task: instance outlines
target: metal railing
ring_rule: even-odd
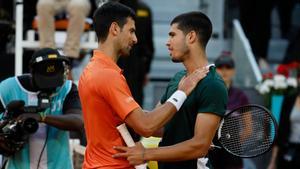
[[[245,35],[244,31],[243,30],[239,21],[235,19],[233,22],[234,27],[233,31],[232,50],[232,55],[235,61],[236,69],[236,75],[234,81],[236,86],[243,87],[253,87],[257,84],[262,80],[262,76],[257,63],[256,61],[249,42]]]

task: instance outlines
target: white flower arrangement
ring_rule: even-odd
[[[264,94],[263,95],[271,93],[278,94],[284,94],[290,90],[292,90],[296,89],[298,85],[297,83],[297,79],[295,78],[290,77],[286,78],[285,76],[280,74],[276,74],[272,79],[266,79],[256,86],[256,88],[260,94]]]

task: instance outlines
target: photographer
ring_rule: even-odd
[[[0,115],[2,118],[0,122],[0,153],[7,155],[6,169],[15,169],[44,168],[53,169],[62,168],[66,169],[73,168],[69,147],[69,131],[82,131],[84,127],[81,115],[81,106],[76,85],[66,79],[67,73],[67,65],[68,61],[65,57],[61,56],[57,50],[49,48],[43,48],[34,53],[30,61],[30,74],[25,74],[20,76],[8,78],[0,83],[0,112],[5,112]],[[38,126],[34,132],[35,121],[38,122]],[[9,132],[10,137],[2,137]]]

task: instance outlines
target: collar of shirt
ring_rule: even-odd
[[[122,75],[123,71],[116,63],[115,63],[113,59],[102,52],[103,51],[98,50],[94,50],[93,52],[93,56],[95,56],[91,59],[93,60],[97,60],[100,61],[109,67],[121,73]]]

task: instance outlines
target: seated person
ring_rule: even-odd
[[[40,42],[40,47],[42,48],[46,47],[55,48],[54,33],[55,29],[54,22],[54,17],[58,12],[66,11],[68,15],[69,21],[67,31],[67,37],[65,42],[63,51],[66,56],[71,60],[71,62],[75,59],[79,58],[80,48],[80,37],[84,30],[85,20],[86,16],[89,14],[91,7],[90,0],[38,0],[37,6],[38,26],[38,30]]]

